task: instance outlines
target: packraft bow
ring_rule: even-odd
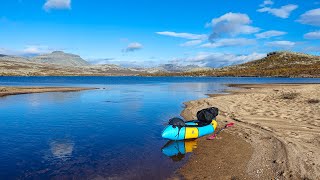
[[[210,108],[204,109],[200,111],[198,111],[197,116],[198,120],[190,121],[186,122],[179,118],[173,118],[169,120],[169,125],[163,130],[162,135],[163,138],[173,140],[177,140],[192,139],[201,137],[210,134],[214,132],[217,126],[217,123],[215,119],[218,114],[218,108],[212,107]]]

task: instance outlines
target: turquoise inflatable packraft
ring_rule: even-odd
[[[217,124],[216,120],[212,120],[211,124],[204,126],[196,126],[198,125],[197,121],[191,121],[184,123],[187,125],[186,126],[181,128],[175,127],[174,127],[171,125],[168,126],[163,130],[162,135],[163,138],[176,141],[177,140],[192,139],[197,138],[210,134],[214,132],[217,126]]]

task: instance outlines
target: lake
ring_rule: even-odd
[[[171,158],[162,153],[162,149],[168,142],[161,138],[161,133],[168,119],[179,116],[184,107],[183,102],[206,97],[206,94],[215,93],[221,93],[228,88],[227,83],[320,83],[320,79],[304,78],[251,78],[169,77],[0,77],[0,86],[60,86],[83,87],[96,87],[100,89],[76,92],[63,92],[17,95],[0,98],[0,179],[96,179],[103,178],[126,179],[163,179],[168,177],[186,162],[191,153],[179,157]]]

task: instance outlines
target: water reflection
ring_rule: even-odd
[[[169,157],[175,162],[181,161],[185,156],[185,154],[192,152],[196,147],[197,149],[197,141],[195,140],[184,140],[180,141],[169,141],[161,148],[162,153]]]
[[[74,149],[74,143],[68,140],[55,140],[50,143],[50,148],[51,152],[54,157],[65,161],[65,160],[69,159],[72,155],[72,153]]]

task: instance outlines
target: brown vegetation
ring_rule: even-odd
[[[170,72],[155,71],[151,71],[147,69],[140,68],[136,69],[132,68],[125,68],[113,65],[106,65],[96,66],[92,65],[86,66],[64,66],[57,64],[37,63],[23,59],[24,60],[19,60],[15,59],[11,60],[7,57],[0,60],[0,76],[134,76],[138,75],[143,76],[210,76],[219,77],[223,76],[242,77],[320,77],[320,57],[300,53],[286,52],[272,52],[267,55],[267,57],[254,61],[238,65],[214,69],[206,68],[208,69],[199,69],[191,71]]]
[[[307,102],[310,104],[316,104],[320,102],[320,100],[318,99],[309,99]]]
[[[145,74],[141,74],[144,76],[213,76],[218,77],[222,76],[247,77],[320,77],[320,57],[300,53],[286,52],[275,52],[267,54],[268,56],[259,60],[253,61],[239,65],[209,70],[191,72],[175,73],[163,73]]]
[[[296,98],[299,94],[298,93],[290,92],[288,93],[284,93],[279,97],[282,99],[286,99],[291,100]]]

